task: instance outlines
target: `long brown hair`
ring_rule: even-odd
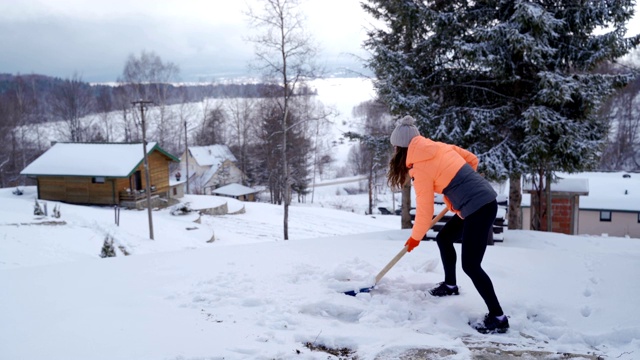
[[[406,160],[407,156],[408,148],[395,146],[395,152],[391,159],[389,163],[389,170],[387,174],[388,180],[388,185],[393,189],[401,189],[404,185],[407,179],[408,173],[408,169],[406,166]]]

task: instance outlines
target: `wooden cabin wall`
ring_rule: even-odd
[[[170,160],[164,155],[157,151],[156,151],[148,156],[150,181],[150,186],[155,186],[158,193],[169,193],[169,166]],[[135,169],[141,172],[142,189],[146,187],[146,176],[143,162]],[[125,179],[127,185],[123,188],[119,188],[119,190],[130,187],[128,179]],[[119,187],[122,182],[118,182]]]
[[[112,180],[108,179],[103,183],[92,183],[93,177],[69,177],[38,177],[38,186],[39,198],[45,200],[60,201],[72,203],[85,204],[111,205],[119,203],[117,195],[114,196],[113,187],[114,185]]]

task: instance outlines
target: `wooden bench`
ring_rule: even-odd
[[[504,239],[504,230],[507,225],[505,218],[506,214],[506,207],[499,205],[497,215],[493,225],[493,230],[489,239],[488,240],[489,245],[494,243],[492,242],[502,242]],[[435,239],[438,233],[449,219],[453,218],[453,214],[449,212],[437,223],[435,224],[433,228],[428,231],[423,240]],[[434,214],[434,218],[437,213],[443,208],[441,207],[436,207]],[[412,209],[412,223],[415,219],[415,211],[416,210]],[[455,242],[460,242],[460,239]]]

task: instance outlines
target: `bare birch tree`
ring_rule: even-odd
[[[297,125],[290,122],[290,103],[297,87],[305,80],[315,78],[317,69],[313,61],[317,52],[317,48],[310,35],[306,33],[304,25],[304,17],[300,9],[301,2],[297,0],[262,0],[258,2],[262,7],[258,10],[250,8],[246,14],[253,28],[259,33],[248,40],[254,44],[256,60],[255,67],[268,79],[282,86],[282,90],[279,96],[280,118],[280,127],[279,131],[283,133],[281,148],[281,162],[282,176],[281,187],[284,211],[283,227],[284,239],[288,241],[288,223],[289,207],[291,200],[291,186],[290,169],[287,157],[287,134],[291,127]]]
[[[236,150],[234,153],[238,161],[238,166],[242,172],[244,185],[248,183],[246,178],[249,168],[248,164],[249,160],[248,152],[251,139],[256,138],[255,131],[252,122],[255,118],[256,106],[256,100],[251,98],[231,98],[226,103],[226,110],[229,115],[230,129],[230,139],[233,140],[231,144]]]
[[[96,99],[96,109],[98,113],[98,117],[103,124],[104,134],[104,139],[107,143],[113,141],[114,137],[114,124],[110,116],[110,114],[113,109],[114,105],[113,100],[113,93],[107,88],[102,88],[99,92]]]
[[[83,82],[80,75],[74,74],[72,77],[67,79],[57,87],[49,99],[52,113],[55,117],[63,121],[66,126],[61,130],[70,142],[80,142],[89,140],[87,137],[87,131],[90,127],[90,124],[84,124],[81,119],[90,114],[94,106],[94,99],[89,85]]]
[[[601,110],[601,116],[606,120],[609,125],[609,135],[600,162],[600,169],[608,171],[620,170],[631,171],[640,171],[640,78],[637,78],[622,89],[605,104]]]
[[[352,115],[357,119],[361,121],[364,130],[362,135],[350,133],[345,134],[346,136],[360,141],[360,148],[353,148],[349,155],[349,160],[355,170],[355,174],[362,175],[367,175],[368,191],[368,213],[372,214],[373,210],[376,186],[381,178],[385,177],[391,147],[388,141],[388,134],[392,132],[393,124],[387,105],[378,100],[369,100],[359,104],[352,109]]]
[[[121,80],[129,91],[130,101],[143,99],[153,101],[158,111],[157,124],[157,139],[161,146],[163,146],[170,130],[170,115],[167,110],[168,90],[171,85],[171,81],[177,80],[180,71],[178,66],[171,62],[165,62],[154,52],[142,51],[139,57],[130,54],[125,64]],[[135,126],[140,126],[138,121]]]
[[[223,108],[222,104],[218,103],[209,109],[208,113],[206,113],[200,128],[196,134],[195,141],[196,145],[200,146],[204,146],[216,144],[221,144],[225,143],[225,132],[226,114]]]
[[[299,112],[303,118],[308,120],[304,124],[306,134],[311,142],[311,150],[310,159],[312,168],[311,175],[311,204],[314,201],[316,176],[322,173],[324,165],[331,161],[331,150],[330,145],[323,142],[329,132],[329,127],[332,123],[330,119],[337,114],[337,110],[333,108],[328,108],[318,101],[314,101],[314,96],[310,95],[298,96],[297,101]]]

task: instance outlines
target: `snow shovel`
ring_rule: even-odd
[[[368,293],[375,288],[378,283],[391,268],[408,252],[408,247],[404,246],[402,250],[377,274],[374,285],[370,287],[362,288],[358,290],[353,290],[343,293],[350,296],[355,296],[359,293]],[[446,213],[449,210],[445,207],[432,221],[428,229],[428,230],[432,228],[437,222],[441,220]]]

